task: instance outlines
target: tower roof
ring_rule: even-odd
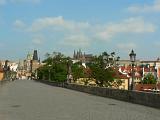
[[[37,50],[34,50],[33,56],[33,60],[38,60],[38,55]]]

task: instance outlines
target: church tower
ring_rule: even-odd
[[[76,59],[76,53],[74,49],[74,53],[73,58]]]
[[[34,76],[36,79],[37,77],[36,73],[38,72],[36,72],[37,68],[41,67],[40,66],[40,63],[38,58],[38,54],[37,50],[34,50],[33,55],[33,59],[31,61],[31,72]],[[33,76],[32,75],[32,77],[33,77]]]
[[[38,60],[38,55],[37,50],[34,50],[33,56],[33,60]]]

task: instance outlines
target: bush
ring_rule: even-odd
[[[156,84],[157,81],[153,74],[149,73],[146,75],[145,75],[142,81],[143,84]]]

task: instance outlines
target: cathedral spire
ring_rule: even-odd
[[[37,50],[34,50],[33,56],[33,60],[38,60],[38,55]]]

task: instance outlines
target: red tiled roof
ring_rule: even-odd
[[[118,69],[114,69],[115,74],[114,75],[113,74],[114,78],[121,79],[128,79],[127,75],[125,75],[119,72]]]
[[[122,66],[121,68],[120,66],[121,71],[125,73],[130,76],[131,76],[132,68],[131,66],[127,66],[127,67]],[[134,66],[135,76],[137,78],[142,78],[141,73],[139,73],[143,70],[140,66],[136,66],[135,68]]]

